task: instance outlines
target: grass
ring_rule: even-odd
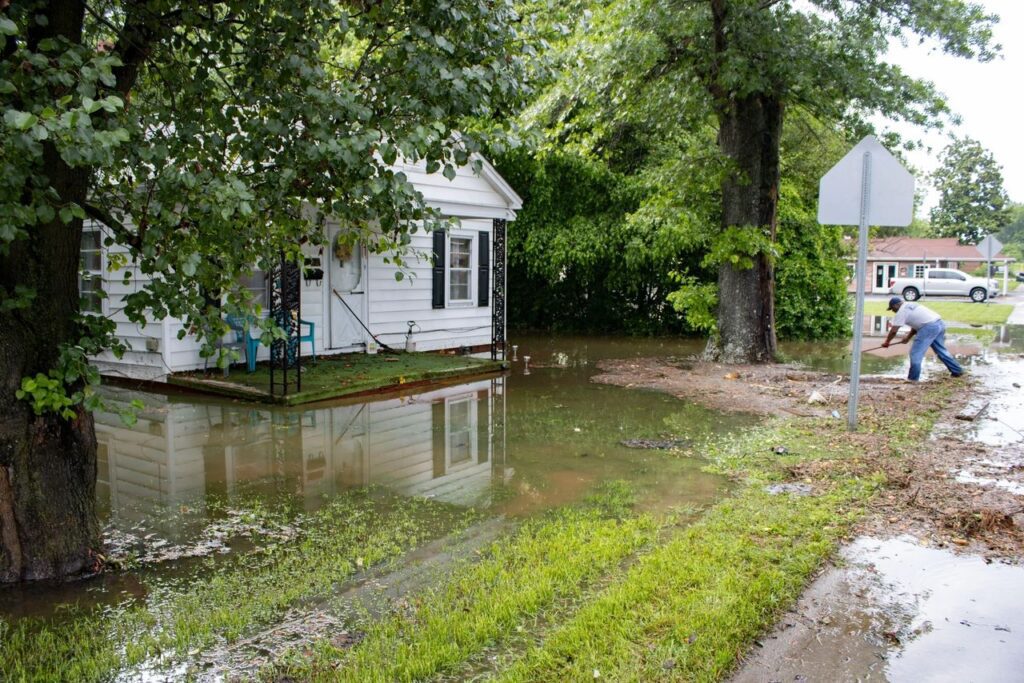
[[[299,601],[328,596],[335,585],[352,577],[359,567],[370,567],[396,557],[443,530],[464,525],[473,515],[440,503],[396,498],[370,491],[361,491],[338,497],[315,515],[301,542],[262,549],[227,570],[192,582],[187,590],[152,606],[135,605],[111,611],[81,612],[54,626],[23,619],[11,627],[0,620],[0,667],[5,681],[100,681],[143,664],[164,668],[221,641],[232,642],[257,626],[274,622]]]
[[[938,313],[947,323],[954,322],[969,324],[1004,324],[1015,307],[1011,304],[973,303],[943,301],[927,299],[922,301],[924,305]],[[887,301],[865,301],[865,315],[893,315],[887,309]]]
[[[927,387],[916,412],[895,414],[863,408],[860,433],[847,433],[844,420],[778,420],[706,447],[712,468],[744,482],[735,494],[715,505],[689,527],[617,511],[612,517],[583,510],[558,512],[497,543],[482,560],[457,569],[445,585],[416,599],[410,608],[368,626],[365,640],[350,649],[338,649],[325,642],[310,655],[294,652],[287,663],[266,675],[300,680],[381,681],[458,677],[476,665],[475,674],[502,681],[653,680],[713,681],[726,676],[759,633],[770,627],[836,547],[885,480],[872,457],[897,457],[925,438],[951,389],[946,384]],[[813,496],[768,495],[765,484],[796,479],[814,483]],[[784,444],[789,452],[779,457],[771,449]]]
[[[497,639],[508,635],[518,624],[556,602],[575,599],[589,583],[612,570],[626,558],[654,540],[659,526],[648,516],[623,516],[627,497],[622,485],[612,484],[579,507],[560,510],[541,519],[526,523],[515,536],[494,543],[482,560],[468,565],[441,589],[418,598],[414,619],[400,612],[370,626],[360,646],[344,651],[324,642],[311,660],[300,657],[285,667],[286,677],[302,680],[376,681],[417,680],[453,669]]]
[[[244,368],[234,368],[226,379],[218,371],[210,375],[199,373],[184,373],[170,376],[169,383],[238,398],[271,401],[292,405],[397,388],[416,382],[435,381],[462,376],[495,372],[503,368],[503,363],[464,356],[427,353],[371,354],[354,353],[322,358],[315,362],[303,359],[302,390],[274,400],[270,395],[270,370],[266,363],[258,364],[254,373],[247,373]]]

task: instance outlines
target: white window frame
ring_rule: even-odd
[[[928,266],[924,264],[915,264],[913,267],[913,278],[918,279],[923,279],[925,275],[925,272]]]
[[[455,468],[476,464],[479,458],[478,447],[478,401],[475,393],[468,393],[445,398],[445,473]],[[453,462],[452,437],[463,432],[468,435],[470,455],[468,459]],[[467,423],[464,428],[454,429],[452,405],[466,403],[468,407]]]
[[[474,275],[477,271],[477,235],[472,232],[452,231],[447,236],[446,242],[445,293],[446,307],[470,307],[475,306],[476,284]],[[451,292],[452,255],[451,247],[453,239],[467,240],[469,244],[468,295],[468,299],[452,299]]]
[[[104,276],[106,265],[106,256],[103,244],[104,235],[101,227],[83,227],[82,234],[83,238],[88,233],[95,233],[98,237],[98,242],[95,250],[88,250],[96,253],[99,257],[99,269],[85,268],[85,250],[81,242],[79,247],[80,253],[80,268],[78,280],[79,296],[84,299],[84,294],[82,286],[83,282],[86,278],[91,279],[94,283],[98,283],[98,287],[91,291],[103,292],[105,283]],[[106,316],[108,310],[106,298],[101,292],[98,296],[99,302],[99,310],[94,310],[82,308],[82,313],[90,313]]]

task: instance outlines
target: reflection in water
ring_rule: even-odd
[[[725,480],[702,472],[700,461],[626,447],[619,443],[627,439],[672,437],[689,442],[753,422],[749,417],[723,417],[669,396],[589,383],[598,359],[637,352],[636,345],[617,340],[545,340],[520,339],[520,358],[533,355],[531,373],[517,360],[508,376],[382,400],[301,408],[284,408],[190,397],[163,397],[120,389],[108,389],[112,406],[140,397],[148,406],[133,426],[125,426],[115,412],[97,414],[100,509],[109,530],[139,535],[153,533],[175,544],[195,538],[211,518],[223,514],[224,506],[285,503],[310,512],[345,489],[379,485],[401,495],[427,497],[449,503],[519,516],[577,500],[599,483],[613,478],[633,481],[644,509],[705,503],[721,493]]]
[[[202,520],[207,497],[233,499],[239,494],[266,499],[298,498],[306,511],[318,508],[326,498],[348,488],[379,484],[404,495],[427,496],[462,505],[480,504],[487,496],[494,470],[502,466],[503,454],[495,452],[494,426],[495,403],[503,399],[503,377],[390,400],[300,410],[273,408],[240,403],[172,399],[158,404],[152,394],[142,396],[148,407],[134,426],[126,427],[114,413],[97,414],[100,501],[114,526],[123,527],[154,519],[154,510],[188,512],[184,519]],[[168,517],[160,531],[175,541],[195,531],[177,514]],[[137,393],[111,389],[113,404],[141,397]]]

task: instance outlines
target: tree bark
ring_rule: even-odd
[[[734,169],[722,182],[722,227],[761,231],[774,242],[775,238],[779,180],[779,149],[783,118],[783,105],[765,94],[755,95],[734,99],[719,114],[719,149],[732,162]],[[774,307],[774,269],[769,255],[761,253],[754,257],[754,268],[741,269],[726,261],[719,268],[718,342],[708,348],[711,354],[720,360],[732,363],[773,361],[777,348]]]
[[[16,397],[22,378],[46,373],[57,365],[61,344],[75,342],[79,299],[78,280],[82,223],[78,220],[66,225],[57,216],[50,223],[29,227],[31,238],[14,241],[6,254],[0,254],[0,286],[10,293],[19,285],[35,291],[30,308],[0,311],[0,583],[58,577],[97,569],[101,539],[95,509],[96,445],[92,415],[79,407],[77,416],[69,420],[52,413],[35,416],[30,405]],[[89,169],[68,167],[52,144],[45,144],[41,168],[62,204],[72,201],[84,206],[89,180]],[[30,46],[46,37],[60,36],[81,41],[84,7],[80,1],[54,3],[46,8],[47,22],[35,26],[28,37]]]

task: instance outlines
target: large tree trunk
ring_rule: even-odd
[[[63,225],[58,218],[50,224],[33,228],[32,239],[13,242],[7,256],[0,256],[0,285],[11,292],[15,283],[35,289],[32,307],[0,313],[0,534],[0,582],[58,577],[93,568],[100,541],[95,511],[96,447],[92,416],[79,406],[78,416],[69,420],[50,412],[36,416],[28,403],[15,397],[23,378],[46,373],[57,364],[60,344],[75,340],[75,316],[79,307],[78,277],[81,224]],[[52,164],[54,187],[61,189],[63,197],[81,202],[84,198],[85,174],[68,168],[58,161]]]
[[[49,223],[28,227],[30,238],[13,242],[7,254],[0,254],[0,286],[12,294],[19,285],[35,291],[29,308],[0,311],[0,583],[57,577],[93,570],[98,566],[99,528],[95,512],[96,446],[92,416],[79,407],[77,416],[69,420],[52,413],[36,416],[28,403],[15,397],[23,378],[46,373],[57,365],[61,344],[76,340],[76,318],[79,308],[78,274],[80,254],[81,220],[65,226],[58,217]],[[42,170],[63,204],[72,200],[83,206],[89,181],[88,170],[67,167],[52,144],[45,147]],[[48,6],[48,23],[35,27],[31,42],[55,35],[81,40],[83,10],[81,2],[64,2]]]
[[[719,149],[734,164],[734,170],[722,182],[722,227],[761,231],[775,241],[779,177],[779,149],[783,115],[782,104],[764,94],[731,100],[719,114]],[[719,267],[718,343],[708,348],[711,354],[723,361],[732,363],[773,361],[776,353],[776,340],[774,306],[774,270],[769,256],[763,253],[756,255],[753,268],[738,268],[727,261]]]

